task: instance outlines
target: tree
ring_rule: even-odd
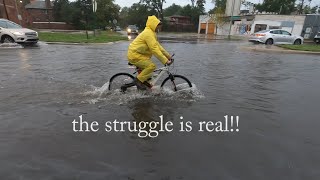
[[[306,14],[316,14],[318,10],[318,6],[310,7],[312,6],[306,5],[303,9],[303,13]]]
[[[208,12],[209,14],[213,14],[217,13],[217,11],[216,13],[217,9],[220,14],[222,11],[223,15],[225,13],[226,5],[227,0],[215,0],[215,7]]]
[[[191,5],[187,5],[185,6],[181,9],[180,14],[184,16],[189,16],[191,18],[191,22],[196,26],[198,26],[199,20],[199,16],[203,14],[204,14],[203,10],[197,6],[195,7],[189,6]]]
[[[298,13],[301,14],[308,14],[317,13],[317,10],[318,6],[312,7],[310,5],[312,1],[313,0],[299,0],[300,3],[298,5]],[[307,3],[308,1],[309,5],[305,5],[305,3]]]
[[[121,12],[120,13],[120,24],[124,27],[130,24],[134,24],[138,26],[140,28],[144,28],[146,24],[146,19],[147,21],[148,16],[153,15],[157,12],[152,8],[151,9],[148,5],[139,3],[134,3],[130,8],[126,7],[122,8]]]
[[[295,11],[295,1],[297,0],[265,0],[261,5],[260,3],[256,5],[256,9],[260,12],[264,12],[262,11],[268,12],[272,12],[282,14],[290,14]]]
[[[204,0],[197,0],[196,5],[197,3],[197,6],[201,12],[202,13],[206,12],[205,11],[204,4],[205,6],[206,1]]]
[[[218,32],[218,28],[222,28],[228,21],[229,23],[228,17],[227,19],[225,15],[225,11],[226,10],[222,9],[222,7],[217,7],[219,8],[216,8],[214,13],[211,18],[211,22],[212,20],[216,25],[216,32],[215,30],[216,34]]]
[[[113,0],[97,0],[96,20],[96,26],[100,27],[104,27],[114,20],[114,19],[118,20],[119,19],[119,15],[120,7],[119,5],[113,3]],[[113,23],[112,25],[114,25]]]
[[[54,4],[53,9],[53,14],[55,21],[71,22],[69,21],[71,21],[70,10],[71,12],[70,4],[68,0],[55,0],[53,4]]]
[[[151,8],[154,8],[152,9],[156,10],[156,11],[158,15],[158,19],[159,17],[161,21],[162,20],[164,19],[163,10],[163,3],[167,2],[164,0],[140,0],[141,5],[142,4],[145,4]]]
[[[179,15],[182,8],[180,5],[176,5],[174,2],[173,4],[165,9],[164,10],[164,15],[165,17],[175,15]]]

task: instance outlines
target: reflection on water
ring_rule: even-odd
[[[120,72],[128,72],[126,54],[129,42],[122,42],[104,46],[41,45],[41,48],[8,49],[0,50],[0,177],[4,179],[161,179],[205,180],[210,179],[317,179],[320,175],[318,170],[320,166],[319,155],[319,131],[320,123],[317,119],[319,115],[320,63],[318,56],[262,53],[241,51],[236,48],[241,42],[209,41],[198,41],[183,42],[179,41],[162,44],[170,53],[175,52],[175,66],[172,72],[186,76],[195,86],[189,91],[174,92],[170,91],[150,93],[141,93],[133,90],[125,94],[107,91],[107,82],[113,74]],[[192,122],[194,131],[187,133],[176,131],[169,133],[160,133],[159,137],[151,139],[142,139],[131,133],[105,133],[102,126],[98,133],[89,133],[77,134],[72,131],[72,121],[83,114],[88,122],[97,121],[102,125],[107,121],[117,120],[124,121],[159,121],[162,114],[165,121],[170,121],[179,126],[180,116],[184,116],[184,121]],[[222,120],[225,115],[240,116],[239,124],[240,132],[236,134],[229,133],[223,134],[197,131],[198,122]],[[157,66],[162,66],[155,59]]]
[[[31,58],[30,52],[25,50],[21,50],[17,52],[19,53],[18,54],[21,61],[21,69],[29,69],[31,66],[28,62]]]

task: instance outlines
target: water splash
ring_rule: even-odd
[[[118,89],[113,91],[108,91],[109,81],[101,87],[96,87],[92,86],[92,89],[82,94],[89,99],[84,101],[90,104],[100,103],[104,102],[112,104],[122,105],[138,99],[142,99],[151,98],[157,100],[163,100],[182,101],[186,102],[195,101],[205,98],[201,91],[197,88],[195,84],[191,87],[188,86],[188,84],[181,84],[177,87],[178,91],[174,91],[170,89],[166,88],[162,88],[159,86],[155,86],[149,91],[140,91],[135,87],[130,88],[124,93]]]
[[[21,45],[16,43],[3,43],[1,44],[0,42],[0,48],[13,48],[18,49],[25,48]]]

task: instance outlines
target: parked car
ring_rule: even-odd
[[[118,26],[116,26],[115,31],[121,31],[121,28]]]
[[[6,19],[0,19],[0,42],[3,43],[17,43],[22,44],[20,43],[36,44],[38,41],[38,33],[35,31],[30,29],[24,28],[17,24],[13,22]]]
[[[138,29],[136,25],[129,25],[127,28],[127,33],[128,35],[133,34],[138,34]]]
[[[298,45],[303,44],[304,39],[301,36],[295,35],[292,34],[287,31],[280,29],[271,29],[269,30],[265,30],[257,32],[251,35],[249,39],[250,42],[258,43],[262,43],[270,45],[275,44],[293,44]]]
[[[314,42],[318,44],[320,44],[320,32],[318,32],[314,38]]]

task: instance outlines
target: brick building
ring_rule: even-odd
[[[187,16],[173,15],[174,16],[166,17],[165,16],[165,20],[169,23],[166,29],[168,31],[173,31],[180,32],[178,31],[185,32],[189,32],[196,31],[196,27],[191,22],[191,18]]]
[[[53,15],[53,2],[49,0],[30,0],[30,3],[24,6],[21,1],[11,0],[0,0],[0,18],[4,18],[19,24],[24,27],[40,29],[74,29],[73,26],[64,22],[55,22]]]
[[[14,22],[18,24],[21,24],[22,20],[21,22],[22,19],[19,13],[19,10],[17,2],[14,0],[0,0],[0,18],[4,18]],[[20,20],[19,18],[20,16]]]
[[[31,22],[50,22],[54,21],[53,16],[53,4],[50,0],[40,1],[35,0],[31,0],[30,3],[25,6],[25,10],[28,12],[29,16]]]

